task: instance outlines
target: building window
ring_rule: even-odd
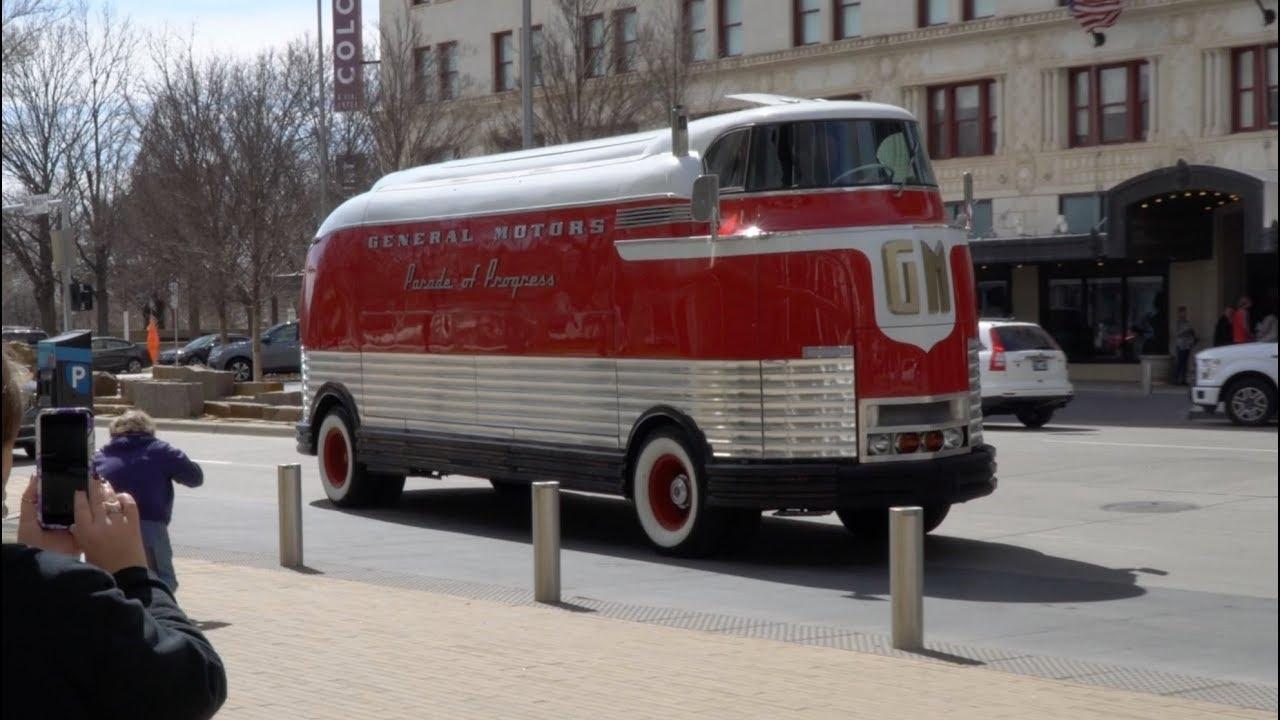
[[[686,37],[686,48],[687,60],[694,62],[708,60],[710,57],[706,15],[707,7],[707,0],[685,0],[683,18]]]
[[[820,6],[821,0],[793,0],[793,45],[800,46],[821,43],[821,29]]]
[[[993,17],[995,14],[995,0],[963,0],[963,20],[968,21],[978,19]]]
[[[918,0],[917,10],[919,27],[925,27],[944,24],[948,23],[948,7],[950,0]]]
[[[833,38],[837,40],[857,37],[862,34],[861,23],[861,2],[850,0],[835,0],[834,11],[834,31]]]
[[[969,237],[974,238],[994,237],[992,200],[987,200],[975,200],[973,206],[973,215]],[[946,215],[950,223],[958,222],[963,210],[963,202],[945,202]]]
[[[742,0],[719,0],[718,10],[719,22],[719,57],[730,57],[742,55],[743,50],[743,35]]]
[[[636,69],[638,54],[638,18],[636,8],[622,8],[614,12],[614,30],[615,34],[614,43],[614,63],[615,71],[621,73],[630,72]]]
[[[1232,105],[1233,131],[1242,132],[1277,126],[1277,44],[1266,46],[1237,48],[1232,51]]]
[[[1065,220],[1068,234],[1088,234],[1098,226],[1103,216],[1103,195],[1096,193],[1075,194],[1063,195],[1059,197],[1059,213]]]
[[[515,62],[514,41],[512,31],[498,32],[493,35],[494,75],[494,91],[498,93],[515,89]]]
[[[586,77],[604,77],[606,65],[604,20],[603,15],[597,14],[588,16],[582,18],[581,25],[584,70]]]
[[[989,155],[994,153],[997,137],[997,122],[994,83],[991,79],[967,83],[932,87],[927,90],[928,105],[930,155],[936,159]]]
[[[431,77],[433,72],[431,50],[431,46],[424,46],[413,49],[413,63],[414,67],[413,88],[415,95],[420,102],[428,99],[431,86]]]
[[[448,42],[437,45],[437,68],[440,100],[449,100],[457,98],[460,93],[460,78],[458,68],[458,47],[456,42]]]
[[[1069,73],[1069,143],[1072,148],[1104,144],[1145,141],[1148,132],[1149,67],[1146,61],[1139,60],[1121,64],[1072,69]]]

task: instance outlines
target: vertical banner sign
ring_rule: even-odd
[[[333,47],[334,103],[336,111],[355,111],[363,108],[362,42],[361,25],[361,9],[360,0],[333,0],[332,11],[334,32]]]

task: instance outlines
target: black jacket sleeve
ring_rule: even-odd
[[[113,578],[91,566],[82,566],[80,571],[65,571],[57,578],[57,594],[66,598],[76,598],[80,608],[67,608],[83,619],[87,636],[84,651],[90,654],[91,679],[87,683],[96,696],[90,705],[101,710],[101,717],[200,719],[212,717],[226,699],[226,675],[221,659],[199,629],[186,617],[165,585],[144,567],[121,569]]]

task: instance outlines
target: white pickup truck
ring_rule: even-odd
[[[1233,423],[1243,425],[1261,425],[1277,414],[1277,342],[1265,343],[1248,343],[1211,348],[1197,354],[1195,360],[1195,383],[1191,390],[1192,403],[1212,413],[1221,402],[1228,417]]]

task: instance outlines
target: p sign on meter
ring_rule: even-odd
[[[68,362],[66,365],[67,381],[69,386],[78,394],[90,394],[92,389],[92,376],[87,365],[78,363]]]

